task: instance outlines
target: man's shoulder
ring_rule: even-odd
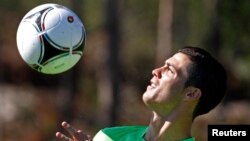
[[[194,137],[190,137],[192,138],[188,138],[181,141],[195,141],[195,138]]]
[[[127,132],[138,131],[145,130],[149,127],[147,126],[117,126],[115,127],[107,127],[103,129],[102,130],[102,131],[107,132],[121,132],[122,131]]]
[[[144,141],[143,136],[144,136],[146,132],[148,127],[146,126],[118,126],[116,127],[108,127],[103,129],[99,131],[95,137],[95,138],[99,138],[101,136],[107,136],[105,137],[110,139],[106,141],[108,141],[140,141]],[[98,139],[97,141],[99,141]]]
[[[145,141],[144,138],[143,138],[146,133],[148,129],[148,126],[117,126],[115,127],[107,127],[99,131],[94,138],[94,141]],[[192,136],[191,138],[184,139],[181,141],[195,141],[195,140]]]

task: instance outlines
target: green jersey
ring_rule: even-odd
[[[146,126],[118,126],[120,127],[105,128],[101,130],[97,133],[93,139],[93,141],[145,141],[144,139],[144,135],[146,134],[148,127]],[[195,141],[195,139],[193,138],[188,138],[181,141]]]

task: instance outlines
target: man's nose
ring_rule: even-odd
[[[152,75],[158,78],[161,78],[161,69],[163,68],[159,67],[161,68],[157,68],[152,71]]]

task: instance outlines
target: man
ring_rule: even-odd
[[[167,59],[162,67],[157,68],[152,71],[153,76],[142,98],[144,103],[152,112],[152,117],[148,126],[124,126],[108,128],[103,129],[98,132],[93,139],[95,141],[193,141],[196,139],[192,137],[191,128],[192,123],[195,117],[207,113],[217,105],[218,105],[224,96],[226,89],[227,76],[223,66],[217,61],[206,51],[200,48],[187,46],[181,49],[171,57]],[[63,122],[62,126],[71,133],[72,139],[59,132],[56,133],[57,138],[70,141],[91,141],[90,137],[75,129],[65,122]]]

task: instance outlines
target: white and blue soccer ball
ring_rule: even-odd
[[[32,68],[42,73],[47,74],[58,74],[66,71],[70,69],[78,63],[82,56],[85,44],[86,34],[85,28],[82,22],[78,16],[74,12],[68,8],[64,6],[56,4],[49,3],[40,5],[32,9],[24,16],[19,25],[17,31],[16,38],[18,50],[23,60]]]

